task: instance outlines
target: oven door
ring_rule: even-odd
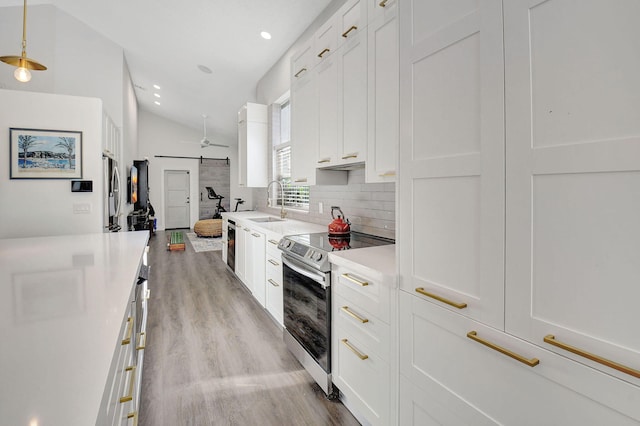
[[[323,273],[312,269],[283,253],[282,257],[283,269],[283,287],[284,325],[286,329],[306,351],[322,368],[327,373],[331,372],[330,357],[330,273]]]

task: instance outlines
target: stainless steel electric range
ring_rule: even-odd
[[[324,233],[305,234],[284,237],[277,246],[282,250],[284,303],[284,327],[283,338],[287,346],[323,390],[330,399],[338,396],[333,388],[331,374],[331,267],[327,255],[333,251],[354,249],[392,244],[394,240],[356,232],[352,232],[346,235],[334,236]]]

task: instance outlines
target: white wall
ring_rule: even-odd
[[[251,189],[238,188],[237,149],[237,142],[233,140],[212,139],[212,142],[230,145],[230,148],[214,147],[200,148],[199,142],[203,136],[201,132],[186,127],[144,110],[140,110],[138,116],[138,159],[148,158],[150,174],[150,200],[156,213],[157,225],[158,229],[164,229],[164,170],[188,170],[190,174],[190,198],[191,202],[190,223],[191,228],[199,218],[199,159],[193,159],[157,158],[156,155],[167,156],[225,158],[229,157],[231,168],[230,172],[231,200],[239,196],[246,200],[245,209],[249,208],[253,205]],[[182,144],[180,141],[191,142]]]
[[[103,183],[102,172],[102,103],[100,99],[30,92],[5,90],[0,89],[0,134],[5,142],[2,146],[0,166],[0,238],[60,235],[102,232],[102,213],[103,209],[102,192]],[[8,136],[10,127],[25,128],[81,131],[83,146],[83,180],[93,180],[94,193],[72,193],[70,189],[70,181],[66,179],[55,180],[49,179],[9,179],[10,175]],[[89,204],[92,211],[88,214],[73,214],[73,207],[75,203]]]

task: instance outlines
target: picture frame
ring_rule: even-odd
[[[10,128],[10,179],[82,179],[82,131],[53,130],[19,128]]]

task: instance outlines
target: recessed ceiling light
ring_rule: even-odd
[[[197,65],[198,69],[204,73],[209,74],[213,73],[212,72],[212,71],[209,67],[202,65]]]
[[[162,96],[157,93],[154,93],[154,97],[159,98]]]
[[[265,31],[262,31],[260,34],[262,38],[269,40],[272,37],[270,33]]]
[[[162,89],[161,88],[159,85],[155,84],[154,83],[153,87],[158,90]]]
[[[160,105],[161,105],[159,101],[154,101],[155,104],[159,106]]]

